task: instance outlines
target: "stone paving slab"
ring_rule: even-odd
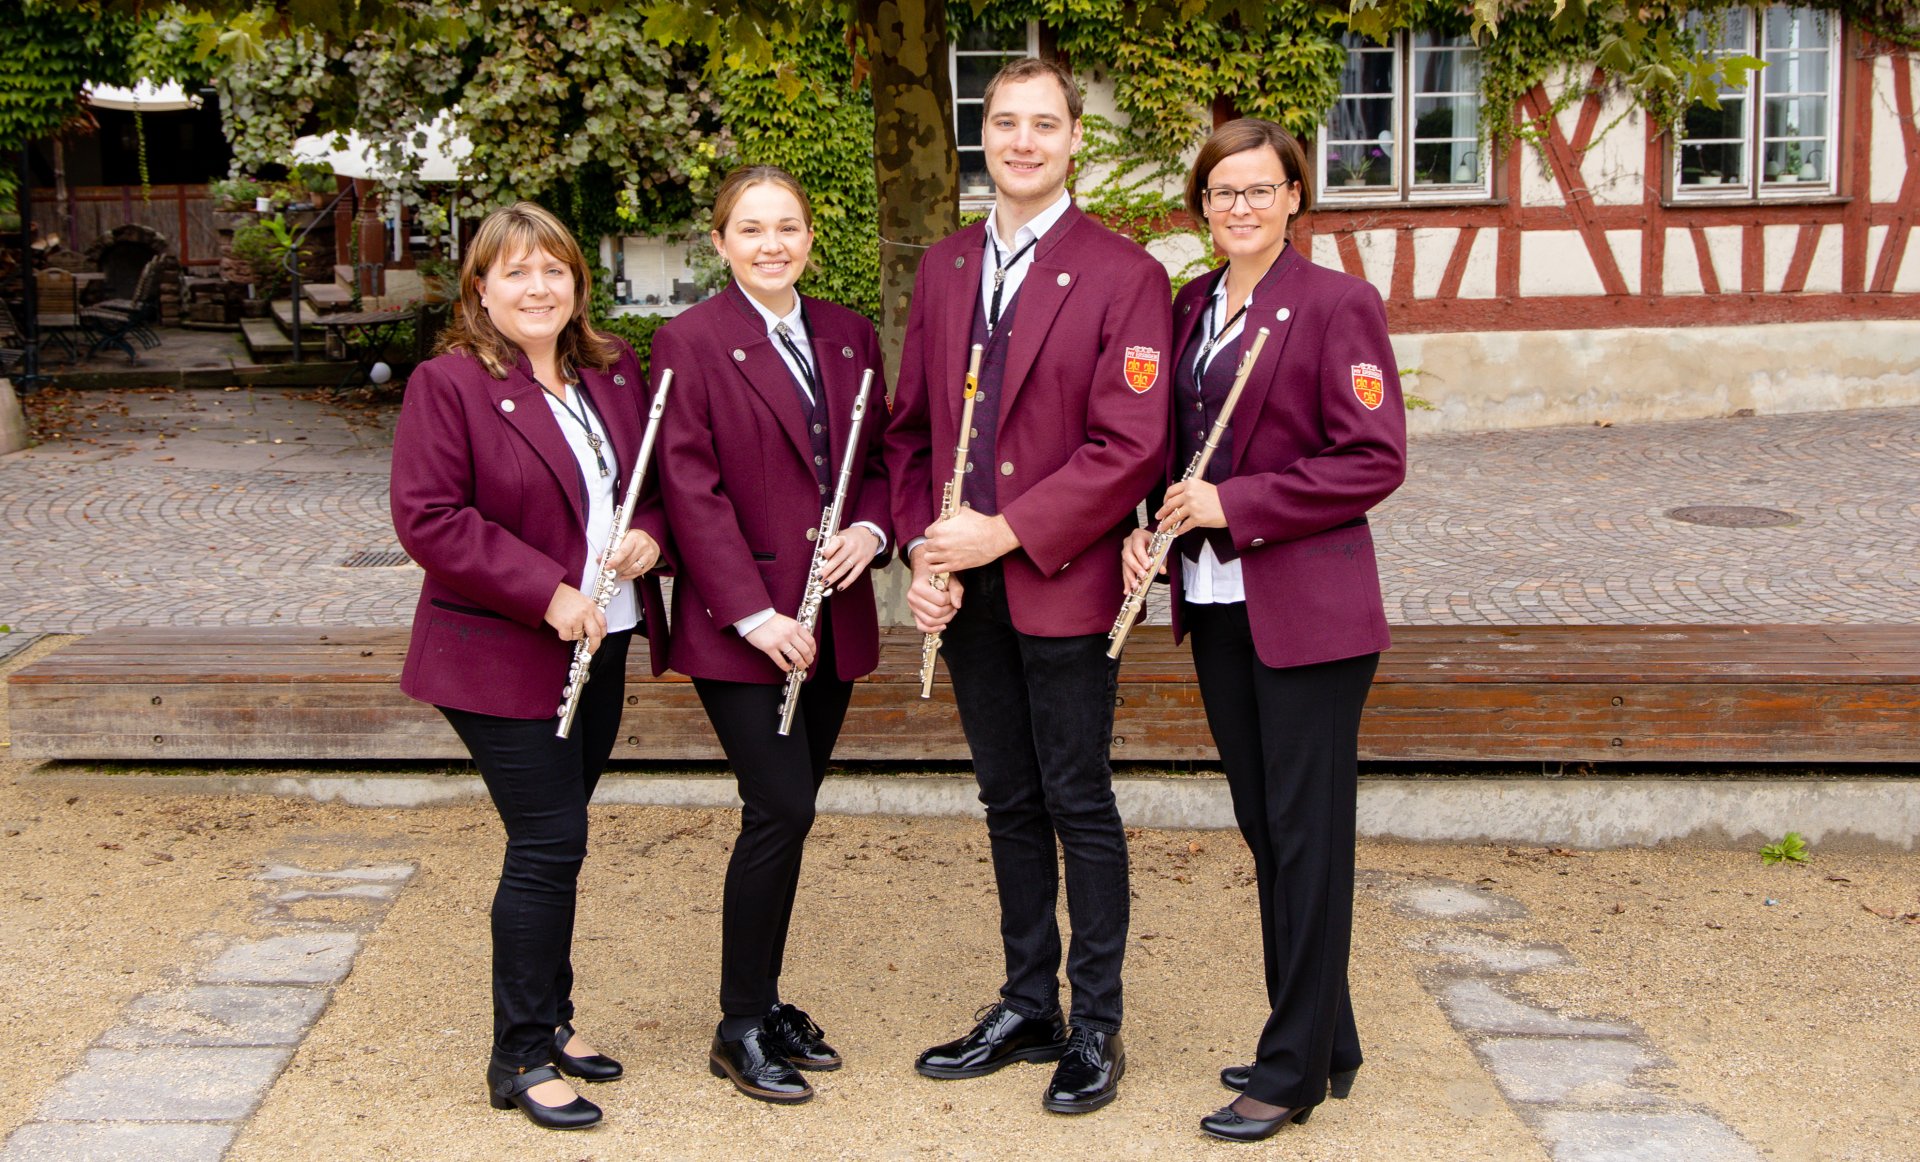
[[[360,943],[358,933],[335,931],[271,937],[234,944],[221,953],[200,975],[205,982],[298,985],[336,984],[345,977]]]
[[[1479,1046],[1497,1083],[1512,1101],[1529,1103],[1648,1104],[1659,1101],[1655,1095],[1633,1089],[1633,1075],[1639,1070],[1659,1063],[1652,1053],[1633,1042],[1592,1038],[1491,1038]]]
[[[129,1003],[120,1023],[101,1036],[101,1046],[127,1048],[146,1046],[265,1046],[296,1045],[327,1003],[328,995],[319,989],[240,985],[236,986],[195,986],[171,993],[148,994]]]
[[[1626,1037],[1635,1031],[1630,1025],[1616,1022],[1579,1020],[1517,1000],[1503,993],[1488,981],[1476,977],[1449,981],[1437,990],[1443,1008],[1456,1025],[1470,1032],[1484,1034],[1520,1034],[1579,1037]]]
[[[1630,425],[1424,436],[1412,440],[1408,483],[1371,515],[1389,617],[1399,624],[1797,623],[1920,622],[1920,407]],[[346,569],[339,563],[353,552],[394,548],[385,488],[392,413],[353,423],[336,403],[307,392],[169,390],[87,393],[128,410],[103,409],[88,435],[0,458],[0,621],[37,632],[87,632],[114,625],[407,625],[420,579],[414,568]],[[1796,523],[1776,528],[1730,529],[1683,523],[1664,514],[1675,507],[1706,504],[1757,505],[1791,512]]]
[[[24,1125],[0,1149],[0,1162],[206,1162],[219,1162],[239,1130],[237,1125],[179,1123],[43,1123]]]
[[[43,635],[18,631],[0,634],[0,661],[4,661],[9,657],[28,648]]]
[[[164,1047],[128,1050],[101,1048],[88,1050],[81,1068],[63,1080],[43,1105],[41,1118],[51,1121],[211,1121],[237,1119],[249,1114],[291,1055],[293,1046],[279,1047]]]
[[[1705,1114],[1690,1112],[1561,1111],[1543,1115],[1541,1129],[1550,1143],[1552,1162],[1759,1162],[1761,1155],[1723,1124]]]

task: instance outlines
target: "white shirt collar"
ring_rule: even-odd
[[[1071,193],[1063,190],[1058,200],[1018,229],[1013,237],[1011,251],[1017,251],[1029,241],[1043,237],[1065,214],[1072,205]],[[989,214],[985,222],[989,243],[998,247],[1000,238],[997,228],[997,206]]]
[[[752,295],[743,290],[742,294],[762,318],[769,336],[773,336],[779,323],[786,323],[797,339],[808,337],[804,322],[801,296],[796,291],[793,310],[783,316],[777,315]]]

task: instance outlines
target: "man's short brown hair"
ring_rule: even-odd
[[[1057,82],[1063,93],[1071,121],[1080,121],[1083,109],[1083,100],[1077,84],[1068,70],[1057,61],[1031,57],[1022,57],[1010,62],[996,73],[986,86],[983,94],[982,109],[983,118],[991,114],[994,95],[1002,84],[1018,83],[1042,77],[1050,77]]]

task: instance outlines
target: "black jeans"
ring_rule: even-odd
[[[1052,638],[1022,634],[1012,625],[1001,568],[997,563],[963,573],[964,603],[943,634],[943,648],[987,817],[1000,908],[1007,977],[1000,996],[1014,1011],[1040,1018],[1057,1010],[1061,942],[1056,917],[1059,877],[1056,837],[1064,859],[1071,938],[1067,961],[1073,1023],[1108,1032],[1118,1031],[1122,1016],[1122,964],[1129,923],[1128,855],[1124,830],[1114,798],[1109,760],[1118,665],[1105,656],[1105,634]]]
[[[1316,1104],[1326,1097],[1328,1073],[1358,1068],[1363,1063],[1347,980],[1352,924],[1359,722],[1378,661],[1378,653],[1282,670],[1265,666],[1255,654],[1245,603],[1196,605],[1184,605],[1202,699],[1229,785],[1237,822],[1254,856],[1270,1014],[1259,1038],[1249,1096],[1288,1108]]]
[[[625,665],[631,631],[607,635],[594,657],[569,739],[556,738],[557,717],[537,720],[505,718],[440,707],[475,761],[507,833],[507,847],[491,911],[495,1062],[510,1067],[532,1067],[550,1062],[555,1027],[573,1019],[571,946],[578,875],[586,853],[588,832],[587,806],[616,739],[623,707]],[[556,707],[563,691],[555,690]]]
[[[692,682],[733,770],[743,802],[740,833],[728,864],[723,895],[720,1004],[725,1017],[763,1017],[779,1000],[778,987],[806,841],[815,817],[815,799],[850,701],[852,684],[833,677],[835,662],[829,611],[823,610],[816,634],[818,648],[816,676],[803,684],[790,734],[783,738],[775,732],[784,686],[695,678]]]

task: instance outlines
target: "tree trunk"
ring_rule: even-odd
[[[948,57],[946,0],[855,0],[856,27],[868,62],[875,117],[875,154],[880,242],[880,336],[890,384],[896,383],[915,273],[925,249],[958,228],[958,177],[952,117],[952,87]],[[905,599],[911,576],[898,557],[875,578],[876,597],[882,624],[913,624]]]
[[[924,249],[958,228],[958,177],[952,118],[952,98],[945,0],[855,0],[857,28],[868,61],[875,116],[875,157],[881,244],[879,329],[891,384],[896,380],[914,276]]]

